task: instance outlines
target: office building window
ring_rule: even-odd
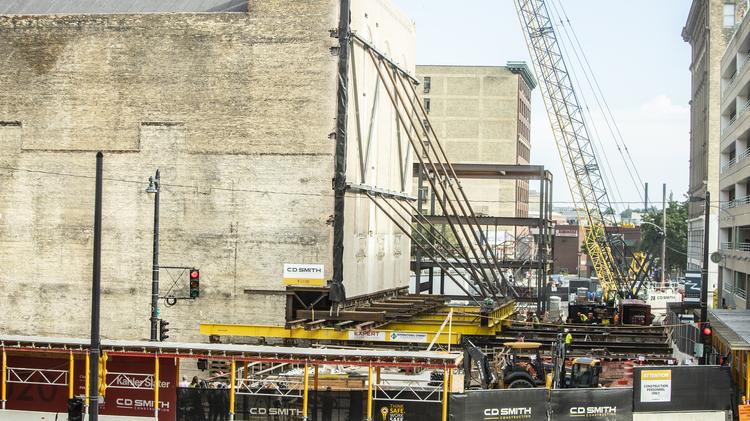
[[[431,77],[425,76],[427,77],[424,77],[423,85],[424,87],[424,93],[428,93],[430,92],[431,84]]]
[[[424,103],[425,112],[428,113],[430,112],[430,107],[431,103],[429,98],[425,98],[423,99]]]
[[[736,24],[735,11],[735,4],[724,4],[723,23],[725,27],[732,27]]]

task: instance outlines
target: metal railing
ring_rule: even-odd
[[[731,209],[740,206],[750,204],[750,196],[745,196],[737,198],[736,198],[729,201],[721,204],[721,208],[724,209]]]
[[[724,242],[720,245],[721,250],[732,250],[737,251],[750,252],[750,243],[744,242],[740,243]]]
[[[734,292],[734,283],[732,282],[724,282],[723,285],[723,291],[729,293],[729,294],[733,294]]]
[[[736,288],[735,293],[735,295],[743,299],[743,300],[746,299],[746,289]]]
[[[750,156],[750,147],[749,147],[743,151],[730,160],[721,167],[721,172],[723,172],[728,169],[732,167],[736,164],[744,160],[749,156]]]
[[[739,66],[735,72],[727,81],[722,89],[722,93],[723,93],[733,86],[736,80],[738,75],[743,71],[747,64],[750,60],[750,53],[739,59],[738,57],[738,62]]]

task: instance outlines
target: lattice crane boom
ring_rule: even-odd
[[[631,295],[626,291],[630,289],[620,264],[615,257],[615,240],[608,233],[605,227],[617,225],[586,123],[581,105],[578,98],[550,17],[545,0],[514,0],[537,75],[541,81],[540,88],[575,207],[580,221],[586,221],[585,245],[606,295],[616,292],[622,297]]]

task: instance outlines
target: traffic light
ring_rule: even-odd
[[[712,344],[712,335],[713,331],[711,326],[709,322],[705,322],[702,324],[701,331],[701,343],[702,343],[707,346],[711,346]]]
[[[170,337],[166,333],[170,330],[166,327],[169,325],[169,322],[160,319],[159,322],[159,339],[160,341],[164,341]]]
[[[84,409],[84,402],[82,398],[78,397],[73,398],[68,400],[68,421],[83,421]]]
[[[104,353],[100,356],[99,363],[98,378],[99,392],[99,396],[104,397],[106,393],[107,383],[107,363],[108,357],[106,353]]]
[[[194,299],[200,296],[200,273],[199,269],[193,268],[189,272],[189,290],[190,298]]]

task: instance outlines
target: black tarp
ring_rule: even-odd
[[[543,388],[535,388],[533,389],[508,389],[468,391],[464,393],[450,395],[449,406],[449,420],[454,421],[519,420],[530,421],[547,421],[547,390]]]
[[[550,419],[557,421],[577,420],[583,419],[595,421],[631,421],[633,417],[633,388],[598,388],[596,389],[559,389],[550,391]]]
[[[635,367],[634,372],[634,412],[652,412],[711,411],[732,410],[733,392],[729,367],[711,366],[666,366],[656,367]]]

